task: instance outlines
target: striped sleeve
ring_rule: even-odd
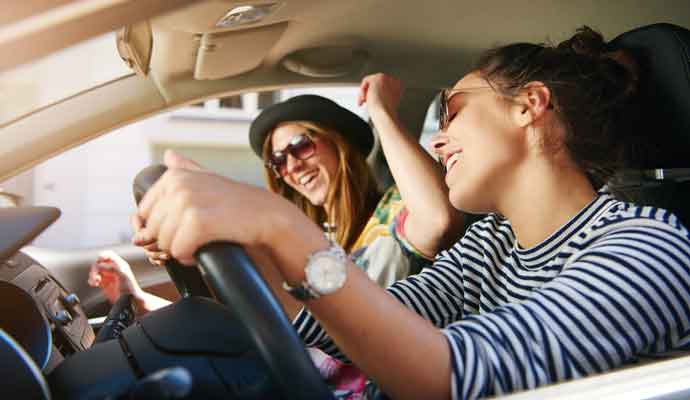
[[[667,351],[687,346],[690,335],[690,241],[686,230],[653,220],[632,223],[609,223],[604,234],[599,235],[568,260],[562,273],[538,289],[525,302],[502,305],[487,313],[468,316],[444,329],[451,351],[453,373],[451,384],[453,399],[475,398],[506,393],[609,370],[641,355]]]

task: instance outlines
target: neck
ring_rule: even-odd
[[[536,165],[530,165],[516,172],[516,184],[506,190],[497,207],[500,213],[509,219],[521,247],[530,248],[542,242],[572,218],[596,197],[596,193],[585,175],[572,165],[555,168]]]

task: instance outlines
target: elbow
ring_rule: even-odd
[[[455,209],[454,212],[437,212],[421,215],[416,213],[410,212],[404,224],[405,237],[423,254],[428,257],[432,257],[441,250],[449,247],[459,239],[459,233],[463,232],[464,222],[464,215]]]
[[[453,209],[446,212],[439,212],[437,216],[433,219],[432,235],[436,244],[436,252],[442,249],[447,249],[460,239],[461,234],[465,231],[465,214],[455,209]]]
[[[447,238],[449,235],[454,236],[453,232],[456,232],[462,228],[464,223],[464,213],[461,212],[451,207],[439,209],[429,220],[434,230],[435,236],[442,240]]]

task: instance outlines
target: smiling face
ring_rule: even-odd
[[[285,174],[282,178],[284,182],[306,198],[315,206],[324,206],[329,192],[330,185],[334,181],[338,166],[338,155],[335,146],[319,134],[309,134],[315,145],[315,153],[307,159],[301,160],[288,153]],[[285,149],[295,136],[308,133],[308,128],[296,123],[286,123],[278,125],[271,135],[271,147],[273,151]]]
[[[439,132],[432,140],[432,146],[446,167],[445,181],[449,189],[449,199],[455,208],[471,212],[497,212],[498,195],[510,185],[512,176],[526,156],[526,149],[524,143],[524,127],[520,127],[511,117],[511,104],[491,88],[487,82],[476,73],[471,73],[456,83],[449,98],[448,111],[449,123],[445,132]]]

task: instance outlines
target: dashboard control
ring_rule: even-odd
[[[73,318],[71,314],[66,310],[59,310],[54,316],[54,320],[59,323],[63,325],[66,325],[73,321]]]
[[[78,296],[74,293],[71,293],[63,297],[63,303],[70,308],[80,304],[80,300]]]
[[[76,294],[68,292],[46,269],[33,259],[22,252],[18,252],[0,265],[0,280],[15,285],[32,297],[42,315],[50,326],[54,358],[68,357],[74,353],[89,348],[95,339],[95,335],[81,307],[80,300]]]

